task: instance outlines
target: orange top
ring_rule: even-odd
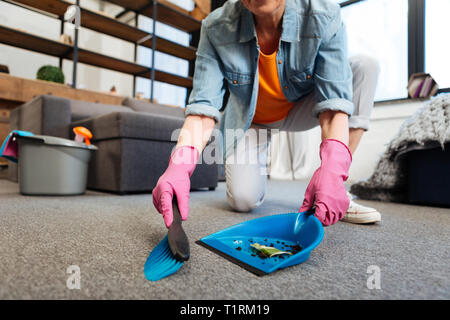
[[[73,129],[74,133],[79,134],[87,138],[91,139],[93,135],[92,134],[88,129],[84,127],[79,126],[74,128]]]
[[[92,144],[90,143],[90,139],[94,136],[92,134],[87,128],[79,126],[80,127],[77,127],[73,128],[73,132],[78,135],[83,136],[86,144],[88,145]]]
[[[253,123],[265,124],[278,121],[284,119],[294,104],[286,99],[281,88],[277,70],[276,51],[269,55],[267,55],[260,51],[259,66],[259,90],[255,114],[253,119]]]

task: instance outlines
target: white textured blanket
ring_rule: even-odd
[[[381,157],[371,177],[367,180],[352,185],[350,191],[362,199],[402,202],[406,201],[407,197],[407,174],[405,166],[401,156],[412,150],[423,149],[440,145],[444,150],[444,144],[450,142],[450,94],[445,94],[435,98],[420,109],[410,118],[403,123],[397,135],[389,144],[387,149]]]

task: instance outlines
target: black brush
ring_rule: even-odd
[[[174,196],[172,201],[173,213],[173,221],[171,225],[168,230],[168,240],[169,246],[176,259],[180,261],[187,261],[190,256],[190,248],[188,239],[186,234],[182,227],[182,220],[177,201],[176,197]]]

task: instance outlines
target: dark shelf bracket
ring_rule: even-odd
[[[135,77],[140,77],[147,73],[147,72],[151,71],[151,68],[148,68],[148,69],[135,73],[134,74]]]
[[[80,0],[76,0],[75,4],[68,7],[62,19],[62,23],[64,26],[64,22],[67,18],[67,22],[72,23],[74,27],[74,44],[72,49],[73,51],[73,55],[72,60],[73,60],[72,83],[72,88],[76,89],[77,79],[77,72],[78,56],[79,48],[78,44],[79,36],[79,28],[81,25],[81,15]],[[67,55],[69,53],[64,53],[63,57]],[[75,9],[75,12],[72,12],[71,9]],[[67,16],[69,12],[71,15]]]
[[[77,78],[77,74],[78,56],[78,50],[79,52],[78,43],[79,37],[78,32],[78,28],[76,28],[75,31],[75,35],[73,51],[73,76],[72,87],[76,89]],[[79,2],[79,1],[80,0],[76,1]]]
[[[135,99],[136,95],[136,82],[137,80],[136,75],[133,75],[133,96]],[[138,49],[138,43],[135,43],[134,46],[134,62],[137,63]],[[135,27],[138,28],[139,26],[139,15],[137,14],[135,14]]]
[[[152,39],[152,43],[151,72],[151,87],[150,100],[153,104],[154,100],[154,91],[155,71],[155,60],[156,40],[156,31],[157,11],[157,0],[152,0],[153,6],[153,15],[152,20],[153,18],[152,24],[153,22],[152,32],[153,36]]]
[[[150,2],[144,6],[137,10],[136,11],[137,14],[142,14],[142,12],[149,8],[151,6],[155,7],[156,6],[157,6],[157,2],[158,1],[152,1]],[[155,4],[154,2],[155,2],[156,2]]]
[[[425,70],[425,0],[409,0],[408,21],[408,79],[412,74],[426,71]]]
[[[62,18],[59,18],[61,24],[60,27],[60,36],[62,36],[65,32],[65,22],[64,17],[60,17]],[[64,61],[63,57],[59,57],[59,67],[62,71],[63,65],[63,59]]]
[[[132,10],[129,9],[125,9],[119,13],[115,15],[115,18],[118,19],[126,14]]]
[[[68,59],[69,55],[73,52],[73,47],[68,48],[70,49],[66,49],[68,50],[64,52],[60,57],[62,59]]]

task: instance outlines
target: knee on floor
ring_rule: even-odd
[[[243,189],[238,192],[231,192],[227,191],[227,199],[229,204],[235,211],[242,212],[249,212],[261,205],[264,199],[264,193],[259,192],[243,192]]]

